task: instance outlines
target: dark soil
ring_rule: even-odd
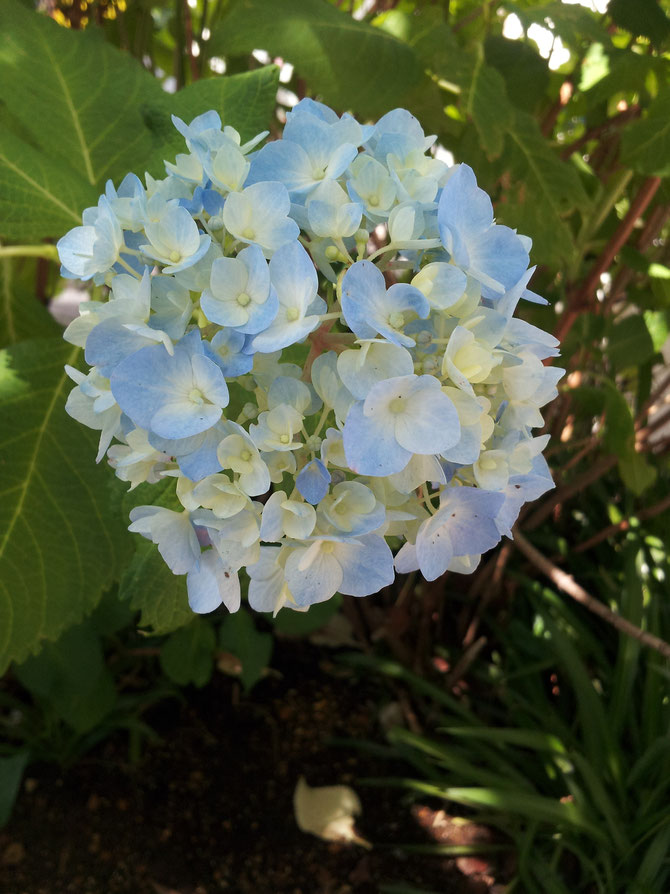
[[[389,698],[377,680],[361,681],[308,644],[278,643],[273,665],[281,672],[262,680],[249,696],[240,696],[238,683],[219,673],[204,690],[186,689],[187,704],[167,700],[147,718],[163,739],[145,750],[140,765],[129,765],[127,736],[117,733],[65,772],[48,765],[31,766],[9,827],[0,834],[0,892],[8,894],[209,894],[222,891],[249,894],[373,894],[394,882],[441,894],[481,894],[494,890],[485,861],[407,854],[400,844],[458,840],[435,834],[435,828],[449,829],[448,817],[425,804],[416,806],[398,789],[357,786],[358,778],[407,773],[407,769],[350,749],[328,745],[329,736],[382,740],[378,718],[380,705]],[[356,829],[374,848],[324,842],[297,829],[291,799],[300,774],[312,785],[350,784],[358,790],[364,808]]]

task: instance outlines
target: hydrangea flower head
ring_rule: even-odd
[[[64,336],[85,351],[89,374],[67,368],[75,383],[65,408],[76,420],[101,433],[98,453],[130,487],[170,481],[179,510],[141,505],[131,511],[130,530],[152,541],[173,573],[184,576],[192,611],[237,610],[242,598],[238,572],[246,567],[249,605],[257,611],[304,610],[339,593],[365,597],[392,583],[396,571],[420,570],[429,581],[449,570],[466,573],[511,529],[523,504],[554,486],[541,452],[548,438],[532,434],[542,423],[541,407],[553,398],[562,372],[542,362],[558,353],[553,337],[513,316],[519,300],[544,301],[528,289],[530,240],[495,222],[491,202],[466,164],[449,167],[429,154],[433,141],[409,112],[398,108],[370,126],[311,100],[303,100],[289,113],[283,137],[257,149],[267,133],[246,142],[212,110],[189,122],[172,119],[186,144],[161,181],[129,174],[117,188],[110,182],[99,202],[58,244],[64,273],[108,287],[108,301],[89,303]]]

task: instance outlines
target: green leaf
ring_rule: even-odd
[[[657,477],[657,471],[642,455],[630,449],[624,456],[619,458],[618,468],[622,479],[627,488],[632,491],[635,495],[640,495],[646,490],[653,485]]]
[[[520,791],[513,787],[508,788],[486,787],[448,787],[407,779],[375,779],[374,784],[390,785],[394,784],[442,799],[477,808],[483,808],[488,813],[492,812],[518,816],[526,821],[536,821],[546,823],[551,827],[572,828],[588,834],[598,842],[607,843],[608,839],[603,829],[586,816],[579,806],[572,802],[562,802],[533,793]]]
[[[60,160],[47,152],[40,152],[7,130],[1,130],[0,135],[0,235],[13,240],[26,239],[35,240],[60,234],[81,223],[81,211],[85,207],[96,203],[98,190]]]
[[[580,88],[584,93],[588,107],[608,102],[614,95],[620,93],[629,94],[646,92],[646,82],[650,72],[657,71],[661,76],[665,63],[656,56],[637,53],[627,49],[621,50],[600,44],[593,44],[585,61]]]
[[[185,150],[184,139],[172,124],[171,115],[175,115],[189,122],[195,117],[211,109],[218,111],[224,125],[229,124],[239,131],[243,142],[268,129],[274,115],[279,74],[277,66],[267,66],[260,69],[225,77],[210,78],[191,84],[174,94],[162,93],[143,105],[142,111],[145,123],[155,134],[158,144],[153,162],[145,166],[158,175],[164,174],[163,159],[172,160],[176,154]]]
[[[654,346],[643,316],[635,314],[626,317],[612,326],[607,333],[608,337],[607,355],[614,369],[618,371],[633,366],[637,367],[642,364],[654,354]]]
[[[202,688],[212,676],[216,639],[215,633],[211,623],[205,619],[196,617],[187,625],[169,636],[161,649],[160,660],[161,668],[168,677],[180,686],[191,684]]]
[[[634,421],[632,413],[625,396],[621,393],[613,383],[608,383],[604,389],[605,395],[605,417],[603,442],[606,449],[619,457],[632,448],[634,437]]]
[[[100,186],[107,178],[122,176],[142,159],[150,154],[153,139],[140,118],[139,103],[148,96],[160,94],[161,88],[157,80],[130,56],[103,42],[93,31],[77,32],[60,27],[50,18],[27,10],[12,0],[3,0],[3,34],[0,46],[0,98],[31,136],[36,147],[93,186]]]
[[[577,207],[582,213],[588,210],[590,202],[574,166],[570,162],[561,160],[550,147],[534,118],[517,110],[515,114],[513,126],[508,129],[509,162],[511,174],[516,181],[516,197],[508,204],[498,206],[499,221],[518,228],[521,233],[532,236],[534,244],[534,256],[539,262],[558,267],[570,260],[575,250],[574,241],[570,227],[564,217]]]
[[[607,11],[616,24],[636,36],[643,36],[647,37],[656,44],[661,43],[670,33],[670,22],[657,0],[610,0]]]
[[[63,370],[64,363],[74,364],[80,352],[59,339],[25,342],[0,352],[0,467],[2,471],[2,498],[0,510],[0,674],[11,660],[22,660],[48,639],[52,640],[92,610],[117,573],[119,559],[129,543],[123,524],[109,509],[109,470],[94,463],[98,434],[87,430],[66,415],[63,404],[72,384]]]
[[[487,63],[495,68],[504,77],[508,97],[513,104],[527,112],[532,113],[545,94],[549,86],[550,78],[547,61],[542,58],[532,44],[495,35],[487,37],[484,45]]]
[[[325,0],[235,0],[222,20],[213,30],[209,43],[209,52],[230,56],[247,54],[256,48],[266,49],[273,57],[280,56],[293,64],[299,76],[305,78],[311,91],[321,96],[325,102],[341,110],[352,109],[363,115],[380,114],[398,105],[399,96],[420,79],[421,71],[415,55],[409,47],[392,36],[337,9]]]
[[[535,22],[560,37],[567,46],[574,49],[582,48],[593,42],[609,40],[605,26],[597,19],[593,12],[576,5],[567,5],[560,0],[552,0],[548,3],[530,6],[525,3],[507,3],[505,7],[506,11],[516,13],[526,30]]]
[[[131,609],[140,611],[141,615],[138,623],[140,627],[149,628],[153,634],[168,634],[188,623],[194,617],[188,603],[184,576],[175,576],[160,555],[155,545],[142,539],[136,546],[136,552],[123,574],[119,587],[119,598],[129,601]]]
[[[0,258],[0,347],[32,338],[40,338],[60,334],[62,330],[55,322],[44,305],[40,303],[35,294],[35,287],[28,282],[30,275],[34,279],[34,264],[23,262],[24,271],[19,271],[19,264],[16,260],[8,258]]]
[[[622,138],[622,161],[636,171],[645,175],[662,177],[670,175],[670,86],[664,86],[651,105],[645,118],[630,125],[625,129]]]
[[[86,732],[98,724],[113,707],[117,697],[113,677],[105,665],[100,640],[91,625],[87,622],[67,630],[56,643],[48,643],[38,656],[29,658],[14,670],[19,681],[36,698],[48,704],[62,720],[78,732]]]
[[[103,42],[92,32],[75,32],[59,27],[49,18],[24,9],[13,0],[5,0],[3,23],[6,29],[0,46],[0,100],[6,107],[0,143],[0,233],[12,239],[55,237],[81,222],[82,208],[94,204],[107,179],[118,181],[129,171],[164,174],[163,160],[184,150],[184,142],[169,120],[172,113],[191,121],[196,115],[214,108],[247,139],[267,127],[274,111],[278,72],[272,67],[230,77],[204,79],[174,94],[167,94],[153,76],[128,55]]]
[[[429,73],[436,77],[443,88],[460,94],[460,110],[473,121],[481,144],[489,157],[497,157],[502,152],[506,127],[511,125],[513,116],[503,77],[495,68],[487,64],[481,43],[473,52],[459,48],[453,33],[444,20],[441,10],[436,8],[418,11],[411,15],[395,10],[384,17],[382,27],[396,34],[404,34]]]
[[[654,352],[661,351],[667,340],[670,333],[670,312],[666,311],[656,311],[648,310],[643,313],[645,325],[651,339]]]
[[[234,655],[239,659],[242,667],[240,677],[247,692],[261,677],[264,669],[268,666],[273,651],[273,639],[271,635],[257,630],[253,619],[249,613],[241,609],[237,613],[226,615],[219,632],[219,644],[221,649]]]
[[[470,78],[467,86],[464,110],[473,121],[478,132],[481,142],[490,157],[496,157],[501,154],[504,146],[504,132],[512,123],[513,118],[512,109],[507,96],[504,79],[495,69],[486,64],[482,47],[480,45],[474,59]]]
[[[169,633],[189,623],[193,618],[193,613],[188,604],[185,577],[174,575],[160,555],[156,546],[142,537],[135,535],[135,553],[124,572],[119,585],[119,599],[129,602],[131,608],[141,612],[138,626],[152,629],[152,633],[159,635]],[[145,484],[126,494],[122,502],[123,516],[126,520],[131,509],[138,505],[156,505],[178,511],[183,508],[176,497],[174,479],[164,479],[163,484],[153,485]]]
[[[28,762],[29,754],[27,750],[21,750],[10,756],[0,758],[0,828],[4,827],[9,820],[13,809],[25,768]]]
[[[280,611],[273,623],[275,631],[286,635],[299,637],[307,635],[323,627],[338,611],[342,604],[342,597],[336,593],[330,600],[312,605],[307,612],[294,611],[289,609]]]

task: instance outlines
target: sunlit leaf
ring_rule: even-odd
[[[57,339],[21,343],[0,352],[0,467],[2,471],[2,497],[0,509],[0,671],[12,660],[21,660],[91,611],[117,574],[120,558],[131,542],[119,517],[110,511],[109,470],[93,462],[98,436],[68,418],[63,407],[72,384],[63,370],[64,363],[75,364],[79,351]]]

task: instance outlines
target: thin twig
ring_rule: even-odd
[[[514,543],[532,564],[546,576],[561,590],[621,632],[635,639],[644,645],[654,649],[666,658],[670,660],[670,644],[658,637],[636,626],[626,619],[612,611],[601,602],[593,597],[576,582],[572,577],[552,563],[543,555],[519,532],[515,530]]]
[[[562,342],[577,319],[595,295],[599,284],[601,275],[608,270],[618,253],[628,240],[637,221],[645,211],[655,195],[661,183],[661,177],[647,177],[632,202],[628,211],[583,282],[570,296],[568,308],[561,319],[554,334]]]
[[[576,478],[569,484],[557,489],[552,496],[534,511],[524,524],[524,530],[534,530],[550,516],[555,507],[562,504],[583,491],[587,487],[592,484],[616,466],[618,459],[614,456],[604,456],[581,475]]]
[[[646,416],[647,412],[666,391],[666,390],[670,389],[670,371],[664,376],[663,376],[642,406],[635,420],[637,425],[641,424],[642,419]]]
[[[445,686],[449,691],[462,680],[470,667],[487,643],[487,638],[481,635],[477,640],[467,647],[453,668],[445,677]]]
[[[643,448],[651,435],[656,431],[662,428],[670,423],[670,407],[666,407],[661,409],[656,413],[651,421],[643,428],[636,432],[636,443],[639,448]]]
[[[593,139],[597,139],[610,131],[627,123],[634,118],[639,117],[641,110],[639,106],[635,105],[626,109],[599,125],[595,126],[587,131],[579,138],[562,148],[561,157],[565,160],[569,159],[572,154],[580,149]]]
[[[630,521],[624,518],[622,521],[608,526],[595,534],[590,538],[574,547],[573,546],[572,553],[580,553],[588,550],[617,533],[628,531],[630,527]],[[670,494],[662,500],[652,506],[640,510],[633,515],[640,521],[652,518],[670,508]]]
[[[490,576],[490,583],[483,590],[479,603],[473,613],[472,618],[463,638],[463,646],[468,647],[475,643],[475,639],[483,612],[492,600],[497,597],[500,592],[506,566],[512,553],[512,544],[507,540],[494,558],[487,580]]]
[[[199,64],[193,52],[193,32],[191,12],[189,7],[188,0],[184,0],[183,6],[184,26],[186,49],[188,56],[192,82],[198,81],[200,75]]]

